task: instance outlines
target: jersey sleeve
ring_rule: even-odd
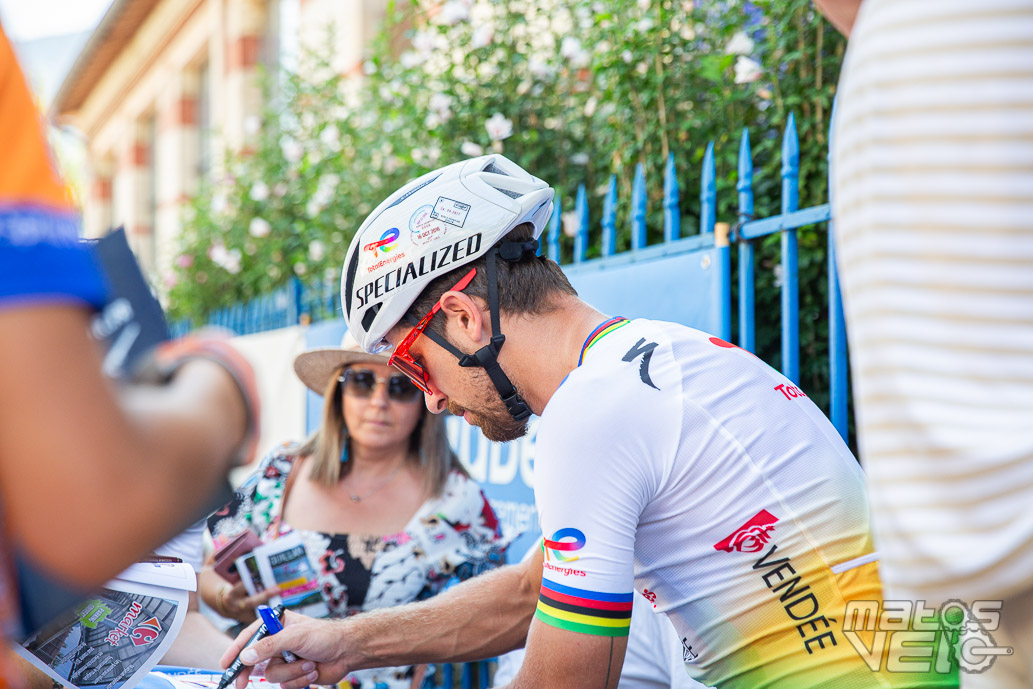
[[[99,308],[104,304],[107,290],[101,273],[91,254],[78,240],[79,218],[72,204],[70,194],[54,168],[41,124],[41,118],[24,80],[10,45],[0,29],[0,151],[6,164],[0,165],[0,276],[0,310],[25,303],[71,302]]]
[[[543,579],[535,618],[554,627],[592,635],[625,636],[629,633],[633,596],[635,538],[640,516],[658,489],[659,479],[652,465],[644,461],[649,451],[641,432],[622,422],[615,427],[615,419],[604,406],[589,416],[571,406],[569,415],[561,406],[539,427],[535,461],[535,492],[543,535]]]

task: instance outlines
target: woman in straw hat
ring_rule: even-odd
[[[387,366],[387,357],[364,354],[347,334],[339,347],[307,351],[295,358],[295,372],[306,386],[324,397],[322,424],[304,444],[282,444],[262,461],[257,471],[241,485],[231,503],[208,519],[216,548],[248,529],[266,543],[295,530],[301,537],[320,579],[322,597],[332,618],[430,597],[455,580],[462,580],[504,563],[504,545],[498,520],[479,487],[468,476],[449,447],[442,417],[427,412],[420,391],[403,375]],[[222,615],[244,622],[254,619],[254,607],[271,597],[273,590],[249,596],[241,584],[230,585],[208,565],[202,573],[201,591],[207,603]],[[382,686],[392,689],[417,685],[412,667],[355,672],[353,687]]]

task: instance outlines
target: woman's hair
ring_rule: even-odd
[[[346,367],[340,367],[333,372],[324,392],[324,405],[321,425],[306,441],[298,451],[300,456],[311,456],[313,460],[309,475],[312,480],[321,485],[331,487],[347,475],[353,463],[341,461],[343,448],[350,440],[343,413],[342,392],[339,379]],[[449,445],[445,429],[443,414],[431,414],[421,402],[422,414],[409,439],[409,460],[417,464],[424,473],[426,492],[435,497],[440,495],[450,472],[455,471],[468,475]]]

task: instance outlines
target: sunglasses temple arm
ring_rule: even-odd
[[[452,354],[458,359],[462,359],[466,354],[462,352],[435,331],[430,328],[429,325],[421,333]],[[411,318],[405,318],[414,327],[418,327],[418,322]]]

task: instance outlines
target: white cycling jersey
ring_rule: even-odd
[[[555,627],[594,635],[627,635],[634,587],[673,622],[683,646],[683,658],[690,675],[710,686],[818,688],[932,686],[939,678],[874,674],[842,635],[843,614],[846,600],[882,600],[861,468],[826,417],[794,384],[748,352],[700,331],[658,321],[613,319],[601,325],[586,342],[582,364],[570,374],[543,410],[536,443],[535,491],[545,543],[543,582],[536,618]]]

